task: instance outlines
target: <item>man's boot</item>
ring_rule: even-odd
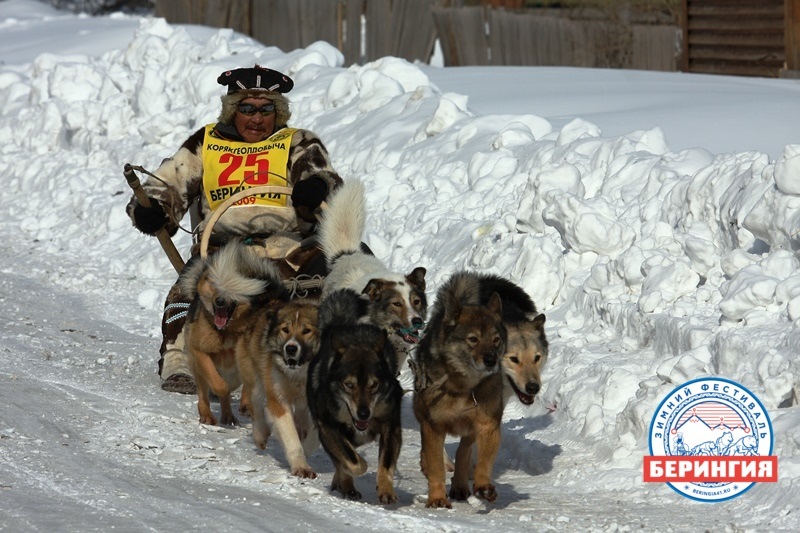
[[[189,305],[181,296],[176,283],[168,295],[162,321],[162,329],[163,339],[160,349],[161,357],[159,361],[159,374],[162,379],[161,388],[166,391],[187,394],[197,393],[195,383],[184,349],[185,344],[183,330]]]

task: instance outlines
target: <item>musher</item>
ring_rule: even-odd
[[[216,207],[242,188],[263,185],[282,185],[293,187],[291,207],[287,206],[287,196],[251,196],[232,207],[215,223],[209,246],[209,253],[233,237],[263,248],[264,254],[278,266],[284,278],[326,274],[325,261],[313,238],[320,206],[343,181],[332,167],[327,150],[320,139],[311,131],[286,126],[291,115],[285,94],[293,88],[293,81],[282,73],[256,65],[251,68],[240,68],[224,72],[217,79],[218,83],[227,87],[218,121],[201,128],[188,138],[174,155],[163,162],[143,186],[152,206],[145,209],[133,196],[126,209],[135,227],[145,234],[153,235],[164,226],[170,235],[176,234],[178,224],[196,200],[201,222],[195,229],[195,244],[192,248],[192,257],[199,255],[199,236]],[[162,390],[187,394],[195,393],[195,383],[184,355],[183,326],[189,301],[181,295],[176,282],[167,296],[162,322],[162,341],[158,366]]]

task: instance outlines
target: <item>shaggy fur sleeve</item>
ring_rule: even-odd
[[[166,228],[170,235],[174,235],[178,228],[178,224],[186,213],[192,201],[200,194],[203,174],[202,157],[202,145],[204,138],[204,127],[200,129],[187,139],[173,156],[164,160],[154,173],[159,179],[149,177],[142,186],[148,197],[158,200],[168,216]],[[129,216],[133,221],[133,210],[138,204],[134,195],[128,204],[126,210]]]
[[[307,130],[301,130],[295,132],[292,138],[291,151],[288,163],[288,184],[292,186],[299,181],[315,175],[325,179],[328,184],[328,197],[342,183],[342,179],[333,168],[326,148],[317,135]],[[298,217],[309,222],[316,222],[315,213],[304,207],[298,206],[296,210]]]

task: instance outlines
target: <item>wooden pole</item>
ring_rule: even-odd
[[[681,72],[689,72],[689,37],[688,20],[689,0],[682,0],[682,3],[680,15],[680,25],[682,34],[681,37],[681,56],[678,62],[678,67]]]
[[[795,78],[800,78],[800,0],[784,0],[785,15],[784,22],[785,52],[785,63],[784,68],[780,72],[780,77]]]
[[[336,6],[336,17],[337,39],[337,46],[338,50],[344,54],[344,32],[343,23],[344,17],[343,13],[344,7],[343,3],[339,1]],[[352,28],[347,28],[348,32],[347,38],[349,39],[353,30]]]
[[[170,237],[166,229],[162,227],[155,234],[159,242],[175,270],[179,275],[185,265],[185,263]],[[140,205],[146,208],[151,207],[151,203],[134,171],[134,167],[126,162],[123,172],[126,179]]]

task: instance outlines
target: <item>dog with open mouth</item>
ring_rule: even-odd
[[[179,281],[182,291],[192,299],[184,327],[185,348],[197,388],[200,424],[216,425],[217,421],[210,408],[209,391],[213,391],[220,401],[220,423],[225,426],[238,424],[231,407],[231,393],[242,384],[236,358],[236,347],[240,340],[253,336],[259,323],[255,318],[276,302],[287,299],[287,294],[276,267],[238,240],[231,240],[208,258],[196,257],[185,266]],[[250,409],[250,387],[243,387],[239,410],[244,413]]]
[[[377,493],[380,503],[389,504],[397,501],[393,479],[402,441],[401,422],[401,403],[403,392],[397,377],[398,370],[393,346],[385,330],[359,320],[364,312],[364,300],[353,290],[341,289],[328,294],[320,304],[319,318],[322,340],[318,355],[310,362],[307,390],[310,412],[318,430],[320,442],[336,467],[330,490],[338,490],[346,499],[359,500],[362,496],[355,486],[354,477],[365,474],[368,465],[356,448],[379,439],[379,461],[377,473]]]
[[[486,303],[494,292],[499,295],[502,303],[502,318],[507,331],[507,340],[506,353],[502,360],[502,369],[506,379],[504,383],[504,406],[515,395],[523,405],[531,405],[542,386],[541,372],[548,358],[549,346],[544,329],[546,318],[543,313],[539,313],[531,297],[518,285],[507,279],[492,274],[474,274],[479,289],[477,298],[470,303]]]
[[[379,259],[363,250],[361,244],[366,222],[366,206],[364,185],[356,180],[348,180],[332,197],[323,213],[318,232],[320,243],[330,270],[326,277],[323,289],[323,299],[329,294],[340,289],[351,289],[369,302],[366,315],[362,320],[385,330],[394,347],[398,362],[397,367],[402,368],[410,352],[418,343],[427,313],[427,301],[425,293],[425,268],[417,267],[407,274],[392,272]]]

